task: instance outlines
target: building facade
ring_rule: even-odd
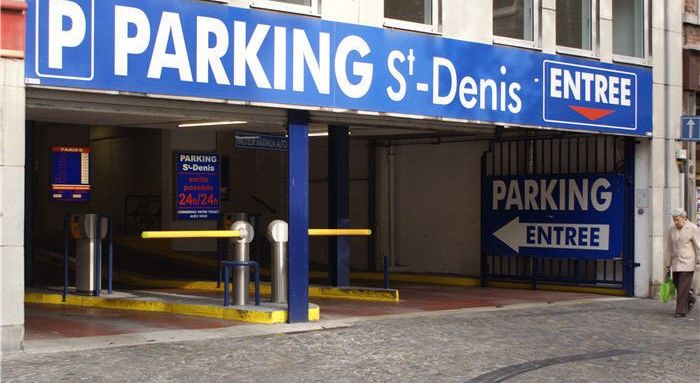
[[[221,175],[219,211],[259,212],[263,224],[280,217],[290,220],[290,258],[303,253],[300,275],[308,272],[308,259],[335,267],[335,284],[347,283],[348,269],[376,270],[386,256],[394,271],[463,275],[488,280],[526,277],[523,271],[560,281],[617,288],[630,296],[651,297],[663,277],[663,238],[671,209],[680,206],[695,212],[694,163],[681,150],[694,154],[694,148],[680,142],[680,115],[692,113],[698,81],[686,75],[693,71],[697,2],[634,0],[305,0],[155,1],[140,5],[130,1],[3,0],[0,93],[2,141],[0,283],[2,344],[5,351],[22,347],[24,285],[43,282],[32,269],[60,240],[65,213],[95,211],[114,214],[117,227],[129,232],[128,200],[134,196],[156,196],[158,228],[214,228],[216,221],[180,218],[173,153],[216,153],[229,164]],[[84,202],[59,203],[49,189],[54,175],[50,156],[54,147],[90,148],[90,198]],[[375,234],[371,239],[342,243],[313,242],[295,247],[294,230],[310,226],[372,227]],[[234,144],[245,132],[281,137],[288,133],[289,151],[247,151]],[[178,250],[212,250],[211,242],[172,244]],[[306,132],[328,134],[328,139],[307,138]],[[544,220],[531,228],[519,225]],[[295,190],[298,179],[307,187]]]

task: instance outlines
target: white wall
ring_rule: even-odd
[[[309,180],[309,228],[328,228],[328,156],[327,149],[328,141],[327,137],[310,137],[309,154]],[[350,223],[350,228],[369,228],[368,215],[368,172],[368,141],[360,139],[350,139],[349,141],[349,167],[350,189],[349,193]],[[368,269],[367,239],[360,237],[350,237],[349,241],[350,247],[350,267],[356,269]],[[328,239],[324,237],[311,237],[309,243],[309,259],[326,265],[328,261]]]
[[[0,58],[0,188],[1,192],[0,199],[0,351],[13,351],[21,349],[24,331],[24,213],[25,113],[24,61]]]
[[[452,143],[411,145],[400,145],[380,150],[389,152],[390,160],[377,160],[378,166],[393,166],[393,178],[391,170],[377,168],[378,177],[388,177],[388,181],[377,179],[377,185],[384,184],[387,190],[393,191],[378,197],[378,219],[381,226],[390,225],[389,229],[378,227],[378,257],[391,252],[391,265],[396,270],[415,272],[451,273],[478,277],[480,269],[480,247],[481,155],[488,148],[485,142]],[[379,157],[386,157],[386,153],[379,153]],[[394,246],[390,244],[393,235]]]
[[[648,148],[649,164],[648,173],[651,217],[648,231],[650,247],[648,255],[638,254],[649,258],[651,292],[653,296],[659,283],[663,281],[665,271],[663,263],[664,245],[664,237],[666,230],[670,225],[670,210],[679,206],[679,172],[675,160],[675,150],[681,147],[676,140],[680,134],[680,117],[682,113],[682,13],[681,2],[668,0],[652,2],[652,44],[654,48],[653,65],[653,137]],[[644,231],[637,234],[644,235]]]

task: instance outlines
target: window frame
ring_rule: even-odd
[[[590,19],[591,17],[590,43],[591,48],[589,49],[571,47],[563,46],[556,44],[556,37],[555,35],[556,53],[561,54],[585,57],[588,58],[599,58],[599,14],[600,14],[598,5],[600,0],[590,0],[591,14]],[[558,17],[558,9],[555,20],[555,34],[557,29]]]
[[[418,23],[404,20],[389,18],[384,15],[384,2],[382,2],[383,26],[386,27],[421,32],[436,34],[440,34],[441,16],[440,18],[441,5],[441,0],[423,0],[426,1],[430,1],[432,6],[432,15],[431,13],[432,24]]]
[[[533,7],[533,39],[531,40],[520,39],[497,35],[492,32],[492,40],[494,44],[503,45],[507,45],[525,48],[541,49],[540,27],[541,17],[541,4],[542,0],[533,0],[532,9]],[[492,13],[492,15],[492,25],[494,22]]]
[[[642,45],[643,55],[640,57],[618,54],[614,53],[614,37],[612,36],[613,40],[612,44],[613,58],[613,62],[618,62],[639,65],[651,65],[650,44],[650,36],[651,38],[650,28],[651,0],[642,0],[643,2],[642,6],[643,14],[643,40]],[[613,31],[614,29],[614,13],[613,15]]]
[[[700,24],[700,0],[696,0],[696,13],[689,13],[684,11],[684,16],[683,20],[685,23],[689,23],[697,25]]]
[[[292,13],[315,16],[320,16],[320,11],[319,6],[320,0],[311,0],[311,5],[302,5],[287,3],[282,0],[249,0],[249,7],[253,8],[265,9]]]

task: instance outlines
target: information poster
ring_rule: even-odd
[[[176,220],[218,220],[220,212],[220,158],[218,154],[204,153],[183,152],[176,154]]]
[[[52,146],[51,199],[57,201],[86,202],[90,200],[90,147]]]

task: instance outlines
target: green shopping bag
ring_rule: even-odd
[[[663,283],[659,287],[659,299],[664,303],[672,300],[675,298],[676,292],[675,286],[672,279],[669,278]]]

